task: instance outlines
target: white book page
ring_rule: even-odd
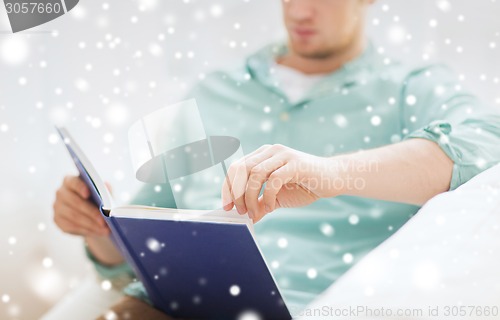
[[[244,224],[248,225],[250,230],[253,231],[253,225],[252,221],[247,214],[243,215],[238,214],[236,210],[226,211],[221,209],[217,210],[195,210],[183,209],[165,208],[137,205],[128,205],[114,208],[111,210],[110,217],[118,217],[140,219],[165,220],[178,221],[208,222],[223,223],[229,223]]]

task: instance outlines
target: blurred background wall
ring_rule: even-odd
[[[119,202],[126,203],[141,184],[135,181],[128,150],[127,131],[130,124],[142,115],[182,99],[192,83],[214,68],[228,68],[241,62],[243,57],[269,42],[283,39],[285,34],[281,24],[280,0],[115,0],[97,1],[81,0],[80,4],[67,15],[39,27],[15,35],[11,33],[4,7],[0,9],[0,319],[35,319],[81,281],[92,267],[85,261],[81,239],[61,233],[52,222],[52,205],[55,193],[64,175],[76,172],[54,131],[53,124],[68,126],[102,176],[114,186],[114,193]],[[472,89],[494,108],[500,110],[500,0],[380,0],[372,7],[367,24],[370,35],[379,51],[401,60],[423,64],[442,60],[452,66],[465,87]]]

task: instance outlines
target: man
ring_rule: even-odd
[[[249,57],[242,69],[231,72],[215,72],[197,85],[188,96],[197,100],[208,135],[231,135],[240,139],[246,158],[231,167],[221,195],[226,210],[235,206],[240,213],[247,213],[256,221],[255,230],[262,251],[269,263],[287,304],[294,314],[330,285],[356,262],[400,227],[429,199],[439,193],[454,189],[485,169],[500,161],[500,117],[480,115],[487,110],[475,97],[461,90],[452,74],[443,66],[413,68],[385,60],[364,39],[364,20],[366,11],[373,0],[283,0],[284,21],[289,35],[287,45],[272,45]],[[115,278],[131,273],[107,237],[109,233],[95,208],[87,202],[88,192],[76,177],[65,179],[54,206],[56,222],[64,231],[85,236],[89,254],[104,277]],[[140,284],[135,283],[125,291],[130,295],[113,308],[119,317],[138,318],[169,318],[147,305],[147,296]],[[156,193],[151,186],[145,186],[132,202],[169,207],[175,204],[169,189]],[[220,190],[215,190],[213,197],[221,198]],[[259,198],[259,192],[265,183],[263,196]]]

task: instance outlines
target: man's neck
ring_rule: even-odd
[[[286,54],[278,58],[276,62],[279,64],[292,68],[306,74],[325,74],[334,72],[339,69],[345,64],[361,55],[365,48],[365,41],[357,41],[353,45],[349,46],[345,49],[338,52],[334,52],[329,56],[322,58],[310,58],[299,55],[291,50]]]

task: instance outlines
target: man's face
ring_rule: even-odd
[[[291,50],[302,57],[319,59],[328,57],[332,54],[341,50],[349,45],[362,34],[364,14],[367,4],[371,2],[367,0],[282,0],[284,20],[289,36],[289,45]]]

